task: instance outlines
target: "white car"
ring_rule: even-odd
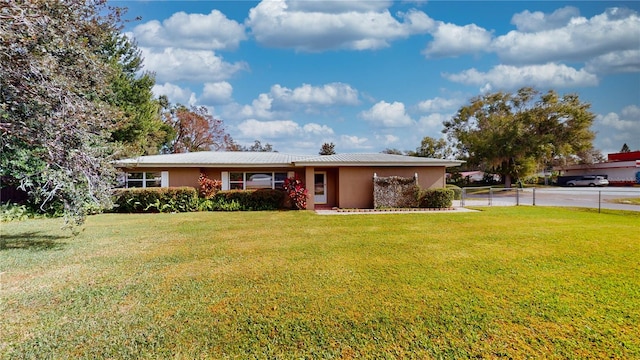
[[[579,179],[568,180],[566,184],[571,187],[576,186],[590,186],[592,187],[597,186],[605,186],[609,185],[609,181],[602,176],[584,176]]]

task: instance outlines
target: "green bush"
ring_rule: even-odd
[[[35,217],[36,213],[35,213],[29,208],[25,205],[18,204],[12,203],[0,204],[0,220],[3,222],[13,221],[15,220],[20,221],[25,220],[31,217]]]
[[[45,208],[40,208],[35,204],[28,202],[24,204],[8,203],[0,204],[0,222],[19,221],[36,218],[55,218],[64,216],[62,203],[58,201],[53,201],[49,204],[46,204]],[[97,212],[90,209],[85,209],[89,215]]]
[[[280,209],[284,207],[285,193],[281,190],[262,189],[258,190],[237,190],[221,191],[217,193],[211,198],[209,202],[202,202],[201,205],[202,210],[217,211],[251,211],[274,210]]]
[[[119,189],[114,192],[114,206],[113,211],[124,213],[146,213],[169,212],[189,212],[198,210],[198,199],[196,189],[191,187],[180,187],[176,188],[141,188]]]
[[[424,190],[420,192],[418,201],[421,208],[448,208],[452,206],[454,195],[454,191],[451,189],[441,188],[436,189],[430,189]]]
[[[458,186],[453,184],[447,184],[445,188],[450,189],[454,191],[454,200],[461,200],[462,190],[463,189]]]

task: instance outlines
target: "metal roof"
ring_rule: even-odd
[[[454,160],[439,159],[420,157],[380,153],[370,153],[352,154],[344,153],[346,154],[324,155],[307,157],[294,162],[299,166],[320,166],[324,165],[339,166],[445,166],[447,167],[460,165],[464,161]]]
[[[203,167],[249,167],[278,166],[291,167],[293,162],[303,157],[300,156],[273,152],[225,152],[203,151],[202,152],[141,156],[136,158],[124,159],[115,162],[115,166],[126,167],[194,167],[198,166]]]
[[[275,152],[222,152],[204,151],[200,152],[143,156],[115,161],[115,165],[121,167],[248,167],[265,167],[270,166],[274,167],[331,166],[443,166],[447,167],[460,165],[464,161],[438,159],[379,153],[357,154],[311,155],[294,155]]]

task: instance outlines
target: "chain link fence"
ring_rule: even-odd
[[[640,188],[538,188],[508,188],[486,187],[466,187],[461,189],[459,206],[515,206],[519,205],[544,206],[581,207],[603,209],[608,209],[640,211]]]

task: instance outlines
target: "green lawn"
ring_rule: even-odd
[[[108,214],[90,217],[83,231],[75,238],[60,229],[60,220],[45,219],[1,224],[0,257],[0,359],[28,358],[181,358],[287,358],[640,358],[640,213],[536,207],[494,207],[471,213],[428,213],[322,216],[307,212],[203,213],[127,215]]]

